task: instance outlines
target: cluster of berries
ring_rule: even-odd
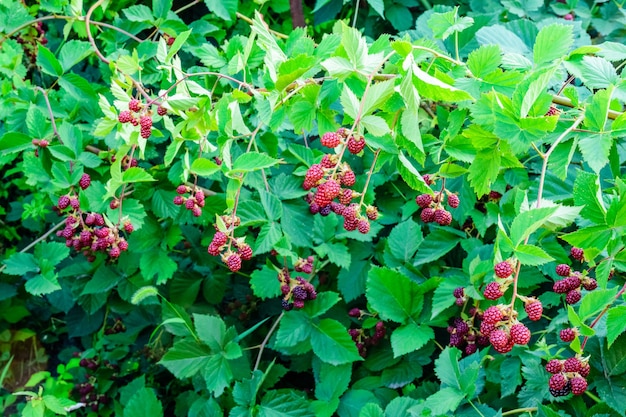
[[[522,323],[517,320],[517,312],[510,309],[510,306],[500,304],[488,308],[483,312],[480,330],[482,335],[489,338],[489,342],[498,353],[506,353],[510,351],[514,345],[525,345],[530,341],[531,333],[529,329]]]
[[[588,360],[577,357],[572,357],[564,360],[552,359],[546,364],[545,368],[551,375],[549,382],[549,391],[555,397],[565,396],[571,393],[575,395],[582,395],[587,389],[588,384],[586,378],[590,372],[590,367]]]
[[[305,198],[309,206],[309,211],[313,214],[319,214],[326,217],[332,212],[344,218],[344,228],[349,231],[357,230],[364,234],[369,233],[371,220],[376,220],[379,212],[375,206],[368,205],[365,209],[365,215],[361,214],[361,204],[352,204],[352,200],[362,195],[350,188],[356,184],[356,175],[348,163],[339,163],[339,155],[325,154],[319,164],[314,164],[307,170],[303,184],[304,190],[312,190]],[[321,139],[322,146],[335,149],[338,145],[345,146],[349,152],[356,155],[362,151],[366,143],[364,137],[357,137],[348,133],[345,128],[340,128],[337,132],[326,132]]]
[[[184,205],[187,210],[190,210],[195,217],[200,217],[202,214],[202,209],[205,205],[205,196],[202,190],[195,187],[195,185],[193,189],[186,185],[182,184],[177,187],[176,191],[178,195],[175,196],[173,200],[174,204],[179,205]],[[187,196],[185,195],[190,194]]]
[[[225,314],[235,316],[240,321],[246,321],[250,316],[250,315],[256,311],[258,306],[257,301],[251,294],[246,294],[245,301],[237,300],[231,301],[226,303],[225,308]]]
[[[32,67],[36,65],[39,44],[43,45],[45,46],[48,42],[43,24],[41,21],[32,25],[25,31],[16,37],[16,42],[21,45],[25,55],[28,59]]]
[[[245,237],[239,238],[234,238],[234,229],[241,224],[239,217],[235,216],[223,215],[220,222],[225,226],[221,229],[217,224],[214,225],[216,232],[208,248],[208,253],[213,256],[221,256],[222,261],[225,263],[231,272],[236,272],[240,270],[242,265],[242,260],[247,260],[251,259],[253,254],[252,249],[245,241]]]
[[[421,194],[416,197],[416,202],[421,209],[420,217],[424,223],[436,222],[440,225],[445,226],[450,225],[452,221],[452,216],[450,212],[445,209],[442,205],[445,201],[450,208],[456,208],[459,206],[460,202],[458,195],[452,193],[446,189],[432,194]],[[426,174],[423,178],[427,185],[431,185],[436,181],[430,175]]]
[[[556,273],[565,278],[555,282],[553,286],[553,292],[560,294],[566,294],[565,300],[567,304],[576,304],[582,297],[581,289],[583,288],[589,291],[596,289],[598,285],[595,279],[583,275],[577,271],[572,271],[569,265],[563,264],[556,265]]]
[[[123,322],[121,317],[117,317],[119,318],[116,318],[112,326],[108,327],[104,330],[104,334],[107,335],[111,335],[125,332],[126,331],[126,327]]]
[[[291,278],[288,268],[285,267],[279,271],[277,278],[280,283],[280,289],[283,296],[281,303],[284,310],[287,311],[292,310],[294,307],[300,309],[304,307],[306,301],[317,299],[317,292],[312,284],[301,277]]]
[[[455,298],[455,304],[460,307],[461,307],[466,303],[468,298],[466,296],[464,292],[464,288],[463,287],[459,287],[454,290],[453,295]]]
[[[62,213],[67,209],[64,229],[58,231],[57,236],[65,238],[67,247],[72,247],[77,251],[82,251],[88,261],[93,262],[97,252],[107,253],[111,259],[115,259],[119,257],[122,251],[128,250],[128,243],[124,237],[120,235],[120,231],[118,227],[106,227],[105,220],[102,214],[93,212],[85,213],[81,211],[78,198],[74,195],[64,195],[59,198],[56,208]],[[123,225],[123,230],[127,233],[132,233],[134,229],[133,224],[127,221]]]
[[[368,332],[368,330],[363,328],[358,328],[348,329],[348,332],[355,344],[357,348],[359,355],[364,358],[367,357],[368,347],[377,345],[386,335],[386,329],[382,321],[377,321],[373,328]]]
[[[138,99],[134,98],[128,102],[128,110],[121,111],[118,116],[118,121],[121,123],[130,123],[134,126],[140,126],[140,134],[142,138],[147,139],[150,137],[153,123],[152,116],[152,111],[144,106]],[[167,110],[163,106],[158,106],[157,110],[157,114],[161,116],[167,114]]]
[[[496,264],[494,267],[494,272],[497,278],[496,280],[487,284],[483,292],[484,297],[489,300],[496,300],[502,297],[512,282],[511,275],[514,273],[515,261],[511,260],[506,260]]]
[[[306,259],[300,258],[294,263],[294,270],[297,272],[302,272],[306,274],[311,274],[313,270],[314,258],[313,256],[308,256]]]
[[[474,353],[478,350],[478,347],[486,347],[489,343],[489,339],[478,332],[472,325],[474,317],[471,317],[468,322],[459,317],[454,317],[452,324],[447,327],[447,330],[450,336],[449,345],[457,348],[463,351],[465,355],[470,355]]]
[[[87,377],[89,381],[75,385],[74,389],[80,397],[79,401],[89,407],[93,412],[97,412],[100,405],[106,406],[110,402],[110,398],[107,395],[96,392],[96,388],[97,378],[89,373],[98,371],[103,365],[95,358],[82,358],[79,363],[79,365],[88,371]],[[118,371],[120,367],[111,364],[106,360],[103,367],[107,368],[107,372]],[[74,352],[74,356],[80,356],[80,352]]]

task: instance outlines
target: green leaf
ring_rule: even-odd
[[[444,229],[437,229],[428,234],[422,243],[413,261],[414,265],[422,265],[442,258],[447,253],[451,251],[461,240],[461,236]]]
[[[617,306],[609,309],[607,313],[607,337],[608,347],[610,348],[617,338],[626,331],[626,306]]]
[[[419,325],[414,322],[410,322],[394,330],[391,336],[391,344],[394,356],[394,358],[410,353],[419,349],[428,343],[432,339],[434,339],[434,331],[430,327],[423,325]]]
[[[39,271],[39,266],[36,259],[33,255],[29,253],[17,252],[12,255],[8,258],[3,261],[5,267],[2,272],[9,275],[24,275],[30,272],[35,272]]]
[[[333,365],[322,363],[319,367],[319,373],[316,373],[315,395],[319,400],[328,402],[338,398],[347,390],[350,382],[350,377],[352,373],[352,367],[350,364],[338,365]]]
[[[259,254],[266,253],[272,250],[274,246],[283,236],[282,230],[279,224],[275,222],[271,222],[263,225],[257,237],[256,244],[254,248],[254,253]]]
[[[592,169],[595,173],[599,173],[609,162],[609,155],[613,142],[610,134],[606,133],[607,134],[586,135],[578,141],[578,145],[585,161]]]
[[[157,278],[157,285],[161,285],[171,278],[178,268],[177,263],[168,256],[168,252],[166,250],[159,248],[153,248],[155,249],[142,253],[140,261],[140,268],[145,279],[151,280],[156,274]]]
[[[423,297],[424,295],[416,283],[410,280],[402,274],[394,270],[374,266],[370,270],[368,274],[366,294],[368,300],[374,309],[379,312],[381,318],[385,320],[391,320],[400,323],[404,323],[411,319],[416,321],[423,307]]]
[[[395,84],[395,80],[388,80],[386,81],[378,82],[371,85],[366,96],[365,97],[363,103],[362,115],[368,115],[381,108],[382,105],[391,97],[394,92]]]
[[[75,65],[82,61],[92,53],[91,43],[75,40],[70,40],[63,45],[59,53],[59,59],[63,72],[67,72]]]
[[[123,183],[147,182],[152,181],[157,181],[143,169],[138,167],[132,167],[124,171],[122,178]]]
[[[402,151],[398,155],[398,159],[397,168],[401,175],[403,180],[413,189],[422,193],[432,193],[432,191],[428,185],[424,181],[421,175],[415,168],[411,161],[405,157]]]
[[[353,300],[365,293],[366,280],[370,265],[370,263],[365,261],[359,261],[351,260],[349,268],[342,268],[339,273],[338,278],[338,287],[344,299],[348,302]]]
[[[150,8],[144,5],[133,5],[123,10],[124,13],[127,19],[132,22],[151,22],[153,19],[152,10],[151,12]]]
[[[335,320],[326,318],[321,320],[318,324],[311,324],[311,343],[314,353],[324,362],[334,365],[339,365],[358,361],[363,359],[359,355],[355,345],[344,326]]]
[[[191,340],[184,339],[174,343],[173,347],[169,349],[159,362],[159,363],[167,368],[176,378],[181,379],[191,377],[195,375],[207,366],[211,357],[213,356],[208,346],[196,342]]]
[[[590,226],[561,236],[561,238],[573,246],[580,247],[585,249],[590,248],[594,248],[598,251],[601,251],[605,249],[609,241],[612,239],[613,235],[612,231],[606,226]]]
[[[544,250],[537,246],[528,244],[521,244],[516,247],[514,253],[515,255],[522,265],[530,265],[532,266],[541,265],[554,260],[554,258],[547,254]]]
[[[33,295],[38,296],[42,295],[49,294],[56,291],[62,289],[58,282],[56,275],[47,274],[47,277],[41,274],[37,274],[26,281],[25,288],[27,292]]]
[[[193,314],[194,324],[199,338],[211,348],[215,352],[220,352],[226,341],[226,326],[223,320],[219,317],[202,314]]]
[[[497,70],[501,63],[502,62],[501,51],[498,45],[484,45],[470,52],[467,61],[467,65],[474,76],[481,78],[486,76]]]
[[[492,185],[496,179],[499,173],[501,161],[501,151],[495,147],[490,149],[481,149],[477,154],[468,171],[468,179],[477,196],[481,197],[482,196],[489,193]]]
[[[282,347],[292,347],[298,344],[305,345],[302,342],[309,339],[311,332],[311,323],[309,318],[303,311],[292,311],[285,313],[280,323],[276,338],[276,346],[279,350]]]
[[[42,45],[38,45],[37,61],[37,65],[41,67],[42,72],[43,72],[54,77],[59,77],[64,73],[63,69],[61,65],[57,59],[51,51]]]
[[[617,288],[614,288],[605,290],[597,289],[584,295],[579,308],[578,313],[581,319],[585,321],[589,320],[606,307],[614,302],[617,292]]]
[[[462,101],[474,99],[468,92],[457,88],[420,69],[418,65],[413,63],[413,80],[421,96],[435,101],[454,102],[456,103]]]
[[[191,165],[190,169],[190,173],[198,175],[202,177],[208,177],[217,172],[221,169],[215,162],[205,158],[196,158]]]
[[[435,373],[442,384],[442,388],[450,387],[454,388],[461,389],[461,384],[460,380],[461,376],[461,372],[459,366],[459,361],[462,353],[456,348],[446,347],[435,361]]]
[[[563,57],[567,54],[573,43],[573,26],[555,23],[544,27],[543,26],[537,35],[533,49],[533,57],[536,65],[540,65],[546,63],[552,63],[556,60]]]
[[[256,269],[251,273],[250,285],[255,295],[263,299],[278,297],[281,293],[279,284],[276,278],[278,273],[272,268],[265,265],[260,269]]]
[[[255,152],[247,152],[236,159],[233,165],[233,169],[229,173],[237,173],[250,172],[271,167],[280,163],[280,160],[273,158],[266,154]]]
[[[450,413],[456,410],[465,397],[463,393],[457,389],[452,387],[447,387],[437,391],[435,394],[428,397],[422,407],[429,409],[433,415],[439,416],[440,415],[454,415]]]
[[[163,416],[163,408],[161,404],[153,390],[145,387],[133,394],[123,409],[123,417],[142,417],[147,415],[156,417]]]
[[[470,17],[458,17],[458,6],[453,10],[443,13],[434,12],[427,22],[428,27],[432,30],[435,37],[436,38],[444,40],[448,38],[452,34],[460,32],[472,26],[475,21]]]
[[[361,121],[362,126],[371,134],[378,137],[383,136],[390,132],[390,129],[385,120],[381,117],[373,115],[367,115],[362,118]]]
[[[176,36],[174,43],[168,48],[168,52],[165,59],[166,62],[170,62],[173,57],[180,49],[184,45],[191,33],[191,29],[186,31],[179,32]]]
[[[0,139],[0,151],[3,154],[8,154],[16,152],[20,152],[33,147],[32,141],[32,137],[18,132],[6,132]]]
[[[601,224],[605,223],[606,210],[602,204],[600,186],[597,174],[590,173],[582,170],[577,170],[573,190],[573,195],[575,204],[583,207],[580,213],[582,217],[597,224]]]
[[[516,216],[511,225],[510,237],[516,247],[534,232],[544,225],[549,218],[556,212],[557,207],[546,207],[544,208],[533,208],[527,211],[523,212]]]
[[[125,277],[112,268],[108,267],[99,267],[85,286],[81,294],[82,295],[104,293],[116,286]]]
[[[382,408],[377,404],[373,403],[367,403],[361,408],[359,412],[358,417],[384,417],[384,413]]]
[[[259,412],[258,417],[314,417],[314,415],[309,409],[309,403],[302,394],[295,390],[289,389],[283,390],[275,390],[267,391],[258,407]]]
[[[353,119],[356,119],[359,111],[360,105],[360,101],[351,89],[346,85],[343,89],[341,94],[340,101],[345,113]]]
[[[587,87],[593,89],[604,89],[616,84],[619,78],[616,70],[612,64],[604,58],[591,56],[587,55],[583,57],[580,72],[581,77]]]
[[[275,221],[279,220],[282,216],[283,211],[281,203],[279,199],[275,195],[264,190],[260,190],[259,192],[261,199],[262,204],[266,214],[269,221]]]
[[[424,240],[420,225],[411,219],[409,219],[401,223],[399,223],[392,229],[386,242],[386,250],[395,258],[404,262],[409,262],[413,257],[423,240]]]
[[[171,10],[173,1],[171,0],[152,0],[152,7],[154,15],[157,19],[166,19],[168,12]]]
[[[231,21],[237,11],[238,4],[237,0],[205,0],[205,3],[208,9],[222,19],[227,21]]]

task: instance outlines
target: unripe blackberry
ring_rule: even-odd
[[[341,185],[345,186],[350,187],[354,185],[356,181],[356,176],[354,172],[350,170],[345,172],[341,175],[340,180]]]
[[[125,231],[128,233],[132,233],[134,231],[134,227],[130,221],[126,221],[123,226]]]
[[[581,369],[582,365],[580,361],[577,357],[573,357],[566,359],[563,364],[563,368],[565,372],[572,372],[570,373],[579,372]]]
[[[498,299],[503,296],[503,293],[499,283],[495,282],[490,282],[485,288],[484,292],[484,296],[485,298],[490,300],[494,300]]]
[[[109,207],[112,209],[116,209],[119,208],[120,203],[118,199],[116,198],[114,198],[114,199],[110,201]]]
[[[548,362],[545,367],[546,371],[550,373],[551,374],[556,374],[562,372],[563,368],[563,362],[557,359],[553,359],[549,361]]]
[[[293,301],[293,306],[296,308],[300,309],[304,308],[305,305],[304,300],[299,300],[297,299]]]
[[[173,201],[175,205],[182,205],[186,202],[185,201],[184,197],[180,196],[181,195],[176,195],[173,200]]]
[[[97,237],[102,239],[107,237],[109,234],[110,230],[106,227],[102,227],[102,228],[94,230],[94,233]]]
[[[582,362],[581,368],[579,372],[580,375],[585,378],[589,375],[590,371],[590,366],[588,362],[584,362],[583,364]]]
[[[531,333],[529,329],[522,323],[518,323],[511,326],[510,331],[510,337],[514,344],[523,345],[527,344],[531,338]]]
[[[567,294],[565,299],[566,303],[571,305],[576,303],[580,300],[582,296],[580,291],[578,290],[570,290]]]
[[[352,219],[344,218],[344,222],[343,226],[346,231],[352,231],[357,230],[359,221],[356,219]]]
[[[80,188],[84,190],[89,187],[90,183],[91,183],[91,179],[89,175],[85,173],[85,174],[82,175],[79,181],[79,184]]]
[[[430,174],[424,174],[422,177],[422,178],[427,185],[431,185],[434,184],[435,181],[433,177],[432,178]]]
[[[490,191],[488,195],[488,199],[492,201],[497,201],[501,199],[502,195],[502,194],[496,191]]]
[[[78,210],[80,206],[79,200],[75,197],[71,197],[70,200],[70,205],[74,210]]]
[[[200,207],[196,205],[191,210],[193,216],[196,217],[200,217],[202,214],[202,210]]]
[[[38,144],[38,146],[42,148],[46,148],[49,144],[49,141],[45,139],[41,139]]]
[[[526,303],[524,307],[529,319],[532,321],[536,321],[540,320],[543,312],[543,307],[541,301],[536,299],[532,299]]]
[[[211,243],[216,245],[218,246],[222,246],[226,244],[228,240],[228,236],[224,233],[220,231],[217,231],[214,236]]]
[[[70,200],[69,196],[65,195],[61,195],[63,196],[60,196],[58,201],[57,206],[60,210],[63,210],[67,208],[70,204]]]
[[[116,246],[114,246],[109,249],[109,256],[112,258],[117,258],[119,257],[121,252],[119,248]]]
[[[188,186],[181,184],[176,188],[176,192],[181,195],[185,194],[190,191]]]
[[[549,386],[551,389],[560,390],[564,388],[567,384],[567,378],[561,373],[556,373],[551,376],[549,380]]]
[[[322,158],[320,165],[324,168],[331,169],[329,168],[334,168],[337,164],[337,159],[338,159],[337,155],[333,155],[325,154]]]
[[[305,289],[301,286],[295,286],[292,290],[292,294],[295,300],[305,300],[309,297]]]
[[[357,228],[359,232],[363,234],[367,234],[369,232],[370,228],[370,224],[368,220],[366,219],[361,219],[359,220],[358,221]]]
[[[435,211],[433,208],[427,207],[422,210],[422,211],[420,215],[421,220],[425,223],[429,223],[434,221],[435,219]]]
[[[506,349],[510,342],[511,341],[509,335],[505,331],[500,329],[495,329],[497,330],[492,331],[489,336],[489,340],[493,347],[499,352]]]
[[[512,275],[513,271],[513,266],[507,261],[503,261],[501,262],[500,262],[494,266],[494,271],[496,275],[500,278],[507,278]]]
[[[349,205],[351,202],[354,196],[355,195],[351,189],[345,189],[342,190],[338,198],[339,198],[339,202],[344,205]]]
[[[450,194],[449,196],[448,194],[448,199],[447,201],[448,205],[452,208],[456,208],[459,206],[460,202],[458,195],[454,194]]]
[[[572,275],[564,280],[566,283],[569,290],[571,290],[578,289],[581,285],[582,283],[581,274],[575,271]]]
[[[126,251],[128,248],[128,242],[123,238],[119,240],[117,244],[119,249],[122,251]]]
[[[128,110],[123,110],[125,111],[121,111],[118,116],[118,121],[122,123],[126,123],[131,122],[132,119],[133,121],[133,117],[130,111]]]
[[[309,211],[311,214],[315,214],[319,213],[320,209],[320,207],[317,203],[313,202],[309,205]]]
[[[502,320],[503,318],[502,313],[498,307],[496,306],[491,306],[484,311],[483,316],[483,322],[489,323],[491,324],[495,324]]]
[[[460,298],[456,298],[455,303],[457,306],[462,307],[465,303],[465,298],[459,297]]]
[[[421,194],[416,197],[416,203],[422,208],[424,208],[429,207],[433,200],[432,195],[428,194]]]
[[[249,260],[252,258],[253,252],[251,248],[248,244],[243,243],[238,246],[239,253],[240,255],[243,260]]]
[[[591,291],[597,288],[598,285],[596,279],[586,277],[582,282],[583,288],[584,288],[589,291]]]
[[[378,211],[377,207],[370,205],[369,204],[366,208],[366,216],[371,220],[376,220],[378,217]]]
[[[159,116],[163,116],[167,114],[167,109],[165,107],[159,106],[157,108],[157,113]],[[172,39],[171,37],[170,39]]]
[[[195,201],[194,200],[190,198],[185,201],[185,206],[188,210],[192,210],[193,209],[195,205]]]
[[[560,264],[556,266],[556,273],[560,276],[564,277],[568,277],[570,275],[571,269],[569,265],[565,264]]]
[[[565,328],[560,331],[560,339],[564,342],[568,343],[573,341],[577,336],[577,331],[573,328]]]
[[[104,218],[101,214],[97,213],[95,215],[95,225],[98,226],[104,226],[105,224]]]
[[[150,116],[142,116],[140,120],[141,129],[140,133],[141,137],[145,139],[149,138],[151,134],[152,120]]]
[[[348,150],[350,153],[355,155],[362,151],[365,146],[365,140],[362,136],[357,140],[354,136],[350,136],[352,137],[348,138],[347,145]]]
[[[209,254],[213,256],[217,256],[220,254],[221,250],[220,251],[220,246],[216,245],[212,242],[209,246],[207,250]]]
[[[139,100],[134,98],[129,101],[128,106],[129,110],[133,112],[138,112],[141,110],[142,106]]]
[[[456,324],[456,332],[461,335],[464,335],[468,333],[470,329],[469,325],[464,321],[462,320],[457,323]]]
[[[236,253],[231,253],[226,260],[226,263],[228,267],[231,272],[236,272],[240,270],[241,268],[241,264],[242,264],[240,255]]]
[[[476,343],[468,343],[465,348],[464,351],[466,355],[470,355],[476,352],[477,351],[477,347]]]
[[[85,218],[85,224],[89,226],[93,225],[95,222],[95,214],[93,213],[88,213]]]
[[[319,164],[314,164],[310,166],[306,173],[305,178],[315,184],[316,183],[324,177],[324,171],[323,167]]]
[[[577,376],[576,376],[569,381],[571,386],[571,390],[572,394],[577,395],[581,395],[587,390],[588,384],[585,378]]]
[[[335,132],[327,132],[322,136],[321,141],[322,145],[329,148],[334,148],[340,144],[341,142],[341,137]]]
[[[569,21],[575,20],[574,19],[574,15],[572,13],[568,13],[562,17],[564,18],[562,19]]]
[[[205,197],[204,193],[200,190],[197,190],[194,195],[196,203],[201,207],[204,207],[205,203]]]
[[[583,249],[575,247],[572,247],[570,250],[570,255],[575,259],[582,262],[584,259],[584,253]]]

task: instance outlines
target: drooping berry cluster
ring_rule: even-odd
[[[455,317],[452,321],[452,324],[447,327],[447,332],[449,333],[450,337],[449,345],[462,350],[465,355],[470,355],[476,352],[479,347],[487,346],[489,342],[487,337],[483,336],[478,329],[474,328],[474,323],[477,318],[477,310],[473,307],[470,311],[470,318],[466,321],[459,317]]]
[[[491,344],[498,353],[506,353],[510,351],[514,345],[525,345],[530,341],[531,333],[529,329],[522,323],[517,320],[517,311],[511,309],[509,305],[504,305],[500,304],[488,308],[484,311],[480,328],[482,335],[488,337]]]
[[[375,325],[371,329],[361,328],[354,328],[348,329],[348,332],[354,342],[357,348],[359,355],[364,358],[367,356],[368,350],[369,347],[377,345],[386,335],[386,329],[382,321],[377,321]]]
[[[586,378],[590,372],[590,366],[587,359],[583,359],[577,356],[563,360],[553,359],[546,364],[545,368],[551,375],[549,382],[549,391],[555,397],[565,396],[571,393],[575,395],[582,395],[587,389],[588,384]]]
[[[119,370],[119,366],[112,364],[107,361],[102,362],[97,359],[99,358],[82,358],[79,363],[80,367],[84,368],[87,372],[87,381],[74,386],[73,390],[79,397],[79,401],[89,407],[94,412],[98,412],[99,406],[102,405],[106,407],[110,401],[110,397],[104,394],[98,392],[98,378],[92,374],[97,372],[102,368],[108,374],[113,373],[112,377],[114,377]],[[80,356],[80,352],[75,352],[74,356]]]
[[[553,292],[560,294],[566,294],[565,300],[567,304],[574,304],[581,300],[582,295],[581,290],[584,289],[588,291],[591,291],[597,288],[597,281],[593,278],[584,275],[577,271],[573,271],[570,266],[563,264],[556,265],[556,273],[565,278],[555,282],[553,286]]]
[[[307,274],[311,274],[313,270],[314,258],[313,256],[308,256],[306,259],[300,258],[294,263],[294,270],[297,272],[303,272]]]
[[[240,270],[242,265],[242,260],[251,260],[253,253],[252,249],[245,241],[245,237],[237,238],[234,237],[234,229],[240,225],[240,219],[236,216],[224,215],[219,218],[219,222],[214,225],[216,232],[207,250],[210,255],[216,256],[220,256],[223,261],[232,273]]]
[[[134,98],[128,102],[128,110],[121,111],[118,116],[118,121],[121,123],[130,123],[134,126],[140,126],[140,134],[142,138],[147,139],[151,136],[152,124],[153,124],[152,115],[152,110],[144,106],[138,99]],[[166,110],[159,106],[156,111],[160,115],[164,115],[163,110]]]
[[[371,205],[365,206],[365,214],[361,213],[363,205],[352,203],[352,200],[362,195],[352,189],[356,182],[356,175],[347,162],[340,163],[338,154],[325,154],[319,163],[311,165],[306,173],[303,185],[304,190],[311,190],[305,199],[309,205],[309,213],[327,216],[332,212],[344,218],[344,228],[349,231],[357,230],[365,235],[370,229],[370,221],[378,219],[378,211],[376,207]],[[352,136],[344,128],[340,128],[337,132],[326,132],[321,139],[322,145],[329,148],[343,147],[353,154],[359,154],[365,146],[365,138]]]
[[[115,320],[113,324],[105,329],[104,332],[105,335],[111,335],[125,332],[126,331],[126,327],[124,323],[123,322],[122,318],[118,317],[119,318],[115,318]]]
[[[455,301],[456,305],[460,307],[464,305],[467,300],[467,297],[465,296],[464,289],[463,287],[457,287],[453,292],[454,298],[455,296]]]
[[[190,210],[194,217],[200,217],[202,214],[202,209],[205,205],[205,197],[204,192],[195,186],[192,187],[182,184],[176,188],[177,195],[173,199],[174,204],[179,205],[184,205],[187,210]]]
[[[94,261],[97,252],[106,253],[112,259],[118,258],[122,251],[128,250],[128,243],[122,235],[118,225],[111,227],[107,226],[103,215],[99,213],[89,212],[86,213],[81,210],[79,201],[77,195],[62,195],[59,199],[56,207],[59,212],[66,215],[65,226],[62,230],[57,231],[57,236],[62,237],[66,239],[66,246],[72,247],[77,251],[82,251],[90,262]],[[122,226],[125,233],[131,233],[134,229],[132,225],[129,221],[125,221]]]
[[[452,193],[444,188],[442,191],[431,194],[427,193],[418,195],[416,198],[416,202],[421,209],[420,218],[425,223],[435,222],[443,226],[451,225],[452,220],[452,216],[450,212],[443,207],[444,199],[449,208],[456,208],[459,206],[460,202],[458,195]],[[422,177],[429,186],[434,183],[434,178],[427,174]]]
[[[304,307],[306,301],[317,299],[317,293],[313,285],[302,277],[291,278],[288,268],[284,267],[279,272],[277,278],[280,284],[280,289],[283,296],[281,303],[282,306],[285,311],[289,311],[295,308],[300,309]]]
[[[513,281],[511,277],[513,273],[516,262],[515,260],[506,260],[496,264],[494,267],[494,272],[497,278],[493,281],[487,284],[483,292],[484,297],[489,300],[496,300],[502,297],[510,285]]]

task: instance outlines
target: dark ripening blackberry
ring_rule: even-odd
[[[543,308],[542,303],[538,300],[534,301],[531,301],[525,304],[525,310],[527,314],[529,319],[532,321],[536,321],[540,320],[543,312]]]

